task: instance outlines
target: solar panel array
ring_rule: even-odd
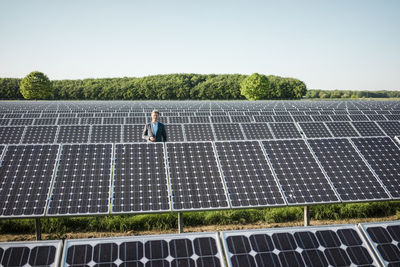
[[[400,135],[399,102],[326,101],[210,102],[205,101],[169,102],[23,102],[2,102],[0,109],[0,143],[2,149],[0,171],[0,217],[57,216],[176,211],[317,204],[343,202],[399,199],[400,150],[395,137]],[[140,136],[154,106],[160,110],[162,122],[166,123],[168,143],[147,143]]]

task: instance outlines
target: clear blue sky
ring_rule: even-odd
[[[233,73],[250,74],[254,72],[299,78],[305,82],[309,88],[367,90],[379,89],[400,90],[400,0],[353,0],[231,1],[188,1],[84,0],[0,0],[0,77],[22,77],[34,70],[43,71],[51,79],[75,79],[105,77],[139,77],[155,74],[178,73]]]

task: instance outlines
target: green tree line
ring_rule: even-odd
[[[400,91],[389,91],[385,90],[375,91],[362,91],[340,90],[327,90],[313,89],[309,89],[306,94],[304,98],[311,99],[326,99],[330,98],[332,99],[336,99],[340,98],[345,99],[372,98],[400,98]]]
[[[241,90],[243,80],[252,76],[236,74],[167,74],[165,75],[155,75],[138,78],[134,77],[114,78],[81,79],[73,80],[51,80],[53,92],[52,99],[59,100],[237,100],[246,99]],[[304,83],[298,79],[275,76],[269,76],[261,75],[263,78],[268,80],[267,87],[260,88],[267,93],[258,95],[256,99],[295,99],[302,98],[306,93],[306,88]],[[20,92],[21,83],[22,79],[12,78],[0,78],[0,99],[25,99]]]

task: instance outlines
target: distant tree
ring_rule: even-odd
[[[21,82],[20,91],[25,99],[49,99],[53,98],[54,92],[51,81],[48,78],[44,73],[37,71],[33,71],[26,76]]]
[[[241,82],[241,94],[245,96],[248,100],[257,100],[264,99],[268,95],[269,85],[268,77],[264,75],[261,75],[257,73],[253,73],[253,74],[246,78]]]

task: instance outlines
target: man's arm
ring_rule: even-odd
[[[147,125],[145,125],[142,135],[142,139],[144,139],[148,141],[149,141],[150,137],[150,135],[148,133]]]
[[[162,131],[163,142],[166,142],[167,140],[167,136],[165,124]]]

